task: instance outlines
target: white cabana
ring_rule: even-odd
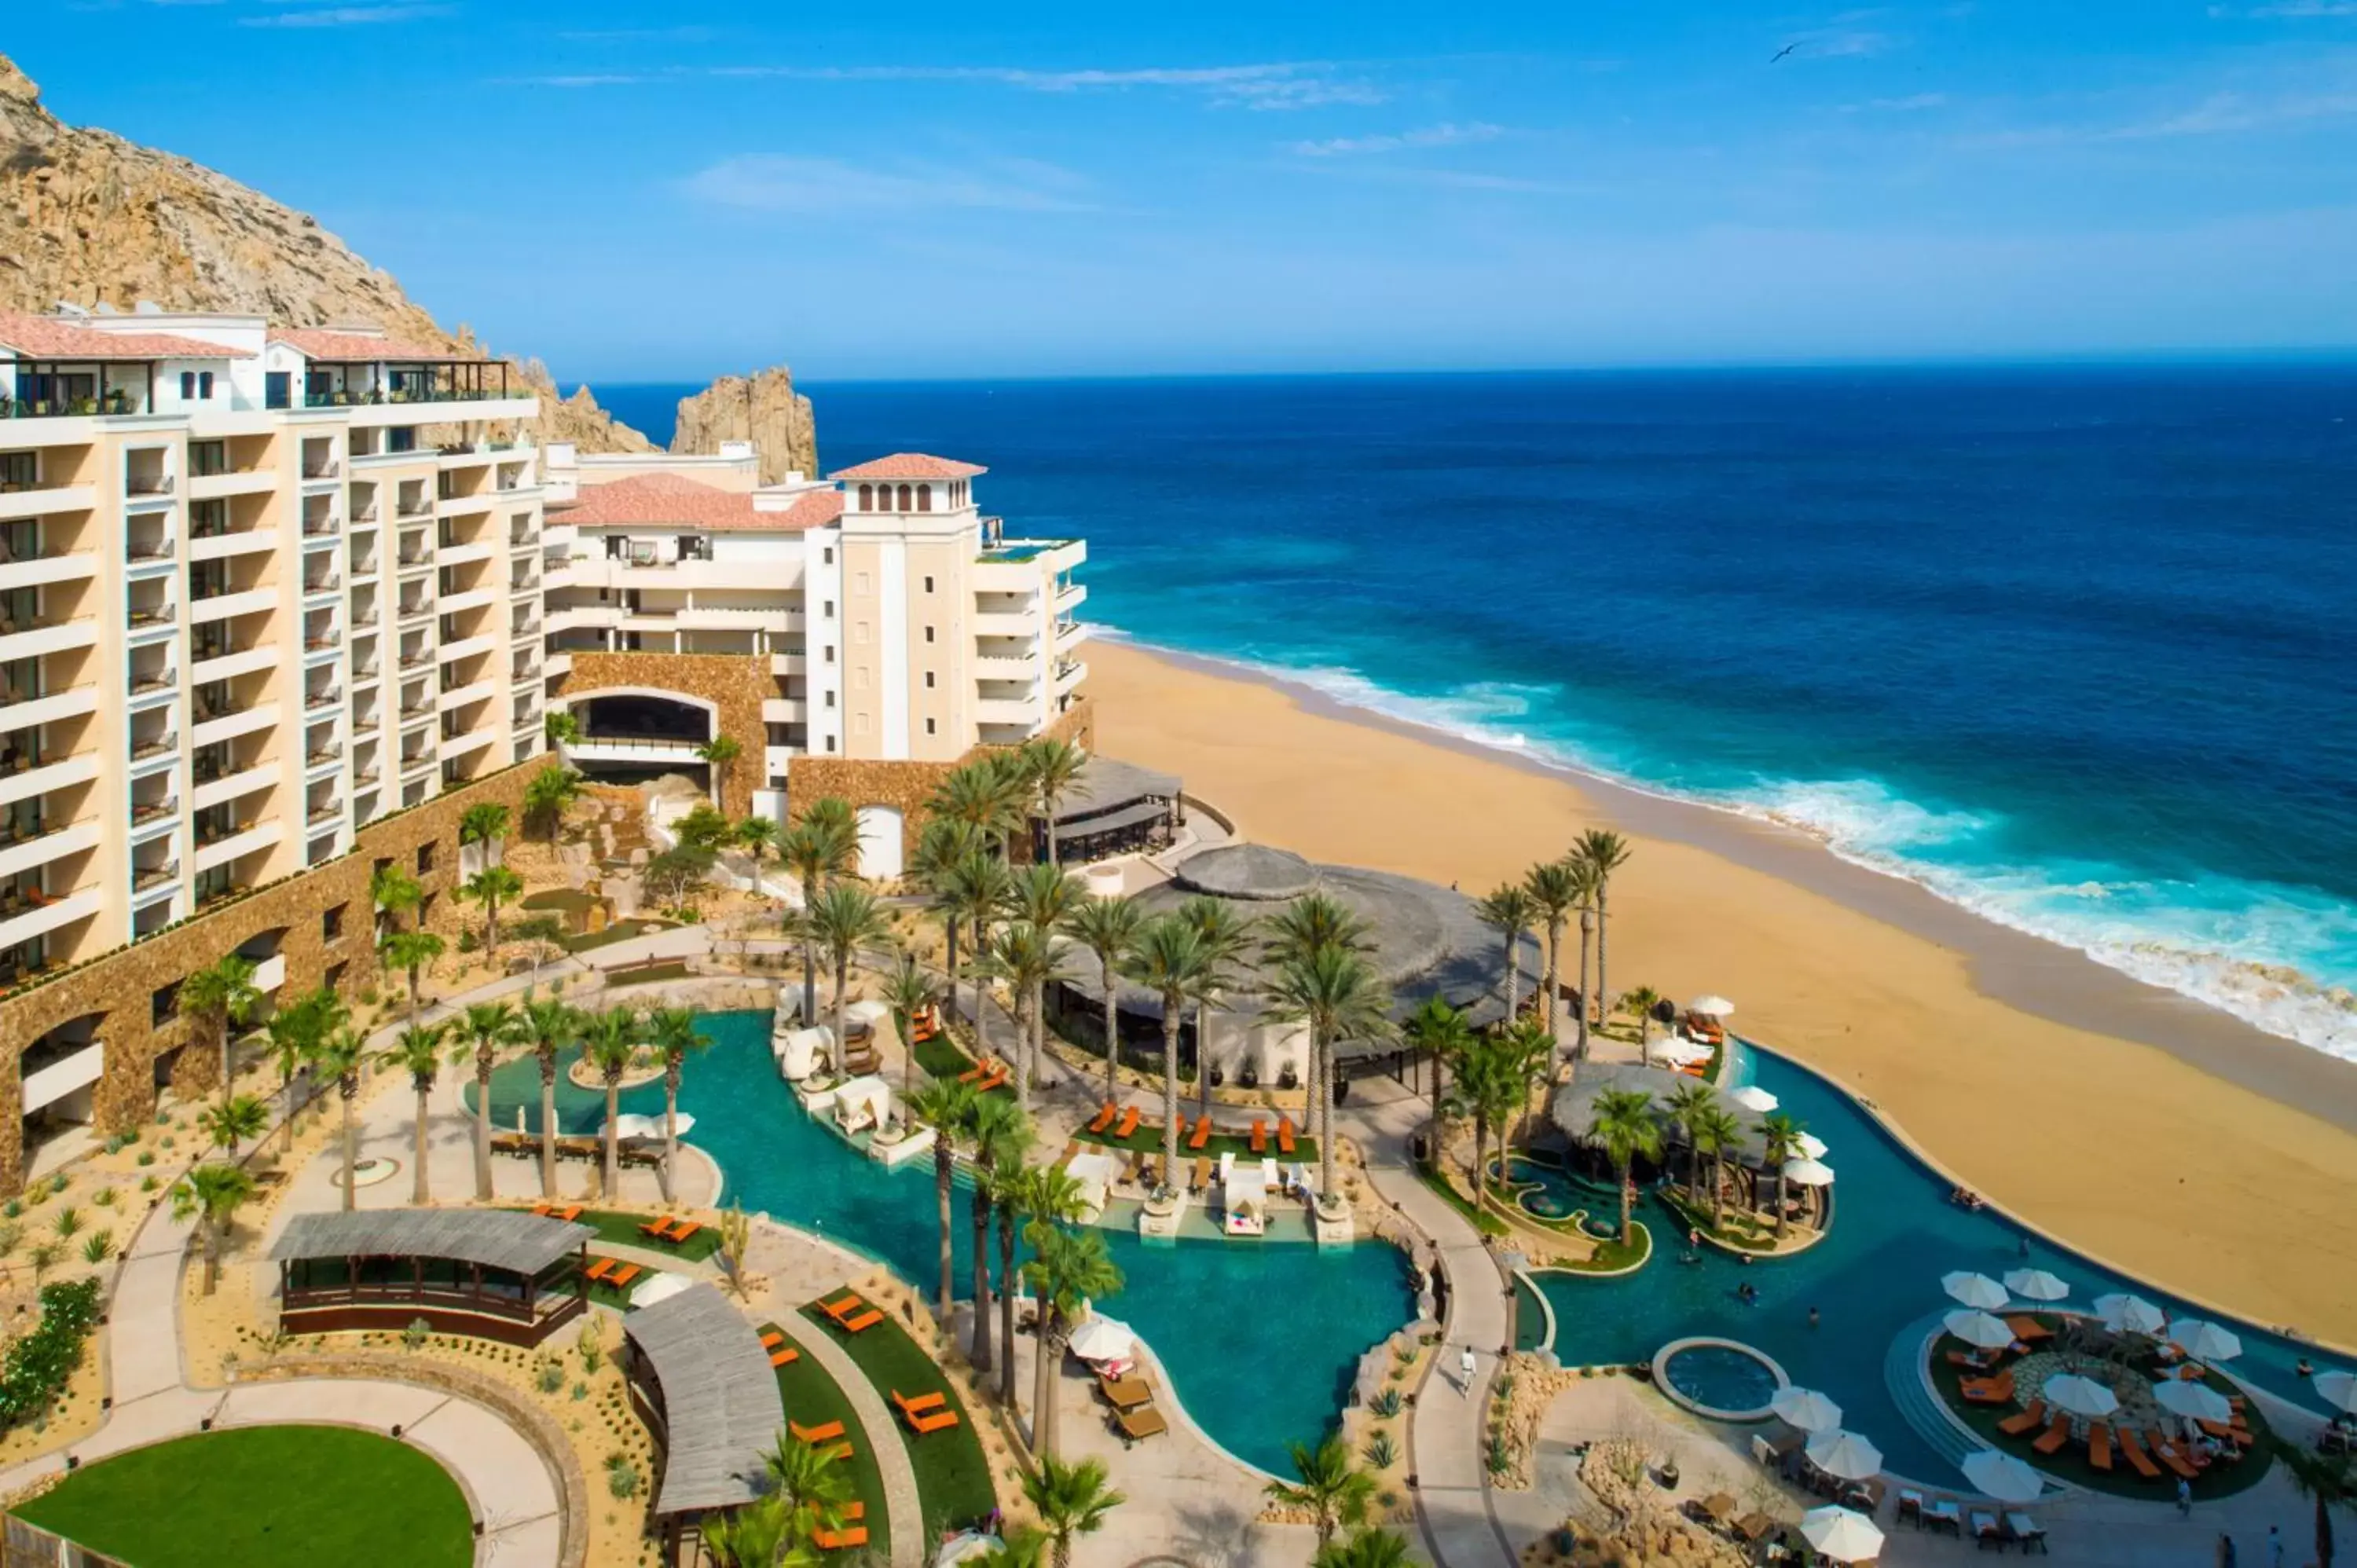
[[[1080,1186],[1084,1205],[1102,1211],[1122,1167],[1116,1155],[1093,1150],[1088,1150],[1072,1157],[1064,1166],[1066,1173]]]
[[[1967,1480],[1981,1493],[1997,1501],[2018,1503],[2036,1501],[2043,1492],[2044,1479],[2033,1467],[2015,1456],[1994,1450],[1985,1448],[1969,1455],[1960,1466]]]
[[[2313,1387],[2319,1398],[2331,1409],[2343,1413],[2357,1413],[2357,1376],[2346,1371],[2330,1370],[2317,1375],[2313,1380]]]
[[[952,1537],[942,1544],[932,1559],[932,1568],[951,1568],[1000,1551],[1005,1543],[999,1536],[969,1530]]]
[[[2168,1338],[2188,1356],[2202,1361],[2221,1361],[2233,1359],[2242,1353],[2242,1345],[2238,1336],[2221,1325],[2202,1319],[2180,1319],[2169,1326]]]
[[[690,1276],[668,1272],[659,1272],[637,1284],[631,1294],[630,1302],[633,1308],[642,1308],[686,1291],[694,1282]]]
[[[2049,1302],[2061,1300],[2069,1294],[2070,1288],[2066,1282],[2046,1271],[2032,1269],[2010,1271],[2004,1277],[2004,1285],[2014,1295],[2029,1302]]]
[[[1781,1169],[1782,1176],[1789,1182],[1798,1187],[1813,1188],[1829,1187],[1835,1182],[1835,1174],[1832,1168],[1818,1160],[1804,1158],[1785,1164]]]
[[[1713,1047],[1677,1037],[1666,1038],[1651,1047],[1651,1054],[1655,1061],[1675,1067],[1690,1066],[1706,1061],[1713,1055]]]
[[[1802,1534],[1814,1552],[1839,1563],[1871,1563],[1880,1555],[1885,1539],[1883,1531],[1867,1517],[1849,1509],[1829,1505],[1808,1511],[1801,1522]]]
[[[1716,993],[1709,993],[1686,1003],[1684,1012],[1721,1019],[1731,1015],[1735,1010],[1734,1004],[1727,999]]]
[[[1820,1471],[1842,1479],[1863,1480],[1879,1474],[1883,1466],[1883,1456],[1878,1446],[1859,1434],[1840,1429],[1812,1435],[1805,1449],[1808,1459]]]
[[[624,1140],[650,1138],[660,1139],[665,1135],[663,1117],[659,1113],[621,1113],[615,1118],[614,1128],[617,1138]],[[690,1113],[679,1112],[675,1119],[676,1132],[683,1136],[693,1129],[695,1120]]]
[[[2089,1419],[2098,1419],[2110,1415],[2118,1408],[2118,1399],[2110,1388],[2083,1375],[2067,1373],[2048,1379],[2039,1392],[2050,1407],[2069,1415]]]
[[[1841,1426],[1842,1412],[1838,1404],[1821,1392],[1795,1385],[1790,1385],[1779,1390],[1770,1401],[1770,1410],[1781,1420],[1801,1431],[1813,1434],[1833,1432]]]
[[[869,1075],[847,1081],[835,1091],[834,1112],[840,1127],[850,1133],[871,1131],[882,1125],[891,1110],[891,1090],[885,1079],[877,1075]]]
[[[1089,1361],[1111,1361],[1127,1359],[1133,1354],[1135,1344],[1135,1334],[1126,1324],[1109,1316],[1092,1316],[1073,1331],[1069,1341],[1071,1351],[1082,1359]]]
[[[873,1031],[883,1026],[891,1017],[891,1008],[888,1004],[872,999],[851,1002],[845,1009],[846,1036],[857,1033],[863,1028]]]
[[[1992,1350],[2003,1348],[2013,1343],[2015,1337],[2009,1326],[1988,1313],[1973,1309],[1960,1309],[1947,1313],[1943,1319],[1943,1326],[1948,1334],[1977,1348]]]
[[[1729,1097],[1736,1104],[1746,1110],[1763,1114],[1775,1111],[1780,1102],[1774,1094],[1756,1085],[1749,1085],[1734,1091]]]
[[[831,1030],[822,1027],[789,1030],[773,1041],[780,1075],[788,1081],[798,1082],[812,1076],[819,1053],[831,1052],[833,1040]]]
[[[2115,1331],[2151,1335],[2158,1333],[2166,1322],[2166,1315],[2159,1307],[2139,1296],[2125,1294],[2113,1294],[2095,1298],[2093,1308],[2104,1324]]]
[[[1986,1312],[1995,1312],[2007,1305],[2008,1299],[2006,1288],[1986,1275],[1975,1272],[1957,1270],[1942,1277],[1942,1289],[1953,1299],[1965,1306]]]
[[[1232,1235],[1261,1235],[1265,1232],[1269,1190],[1275,1182],[1275,1161],[1269,1158],[1239,1160],[1232,1152],[1222,1155],[1221,1169],[1225,1233]]]
[[[2156,1382],[2153,1391],[2156,1403],[2170,1414],[2196,1422],[2227,1423],[2233,1418],[2233,1409],[2226,1397],[2202,1383],[2179,1380],[2163,1380]]]

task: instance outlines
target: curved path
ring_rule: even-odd
[[[891,1413],[874,1384],[844,1348],[798,1313],[791,1325],[797,1344],[830,1374],[854,1409],[878,1466],[887,1499],[893,1568],[920,1568],[928,1560],[920,1498],[911,1460]]]

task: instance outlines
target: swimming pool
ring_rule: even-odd
[[[1781,1387],[1777,1369],[1747,1348],[1724,1342],[1707,1341],[1681,1347],[1659,1359],[1663,1381],[1689,1402],[1713,1412],[1744,1413],[1764,1412]]]
[[[1289,1475],[1288,1444],[1315,1441],[1334,1423],[1361,1353],[1415,1316],[1405,1255],[1386,1242],[1323,1250],[1305,1242],[1186,1240],[1146,1245],[1133,1232],[1103,1231],[1126,1285],[1108,1309],[1137,1329],[1159,1357],[1188,1414],[1216,1442],[1248,1463]],[[697,1119],[689,1141],[711,1154],[725,1172],[727,1201],[819,1233],[882,1262],[931,1295],[938,1273],[938,1228],[931,1160],[889,1172],[812,1120],[777,1075],[769,1048],[769,1012],[705,1013],[700,1025],[715,1044],[686,1067],[680,1108]],[[529,1056],[503,1065],[492,1076],[492,1118],[501,1129],[538,1127],[538,1063]],[[559,1078],[556,1090],[559,1131],[588,1135],[603,1125],[603,1094]],[[961,1190],[952,1237],[962,1295],[971,1273],[965,1197]],[[620,1094],[622,1111],[661,1114],[660,1079]]]
[[[1512,1195],[1513,1201],[1525,1212],[1541,1220],[1557,1224],[1583,1212],[1591,1218],[1584,1228],[1602,1239],[1618,1236],[1618,1190],[1611,1183],[1595,1181],[1567,1168],[1551,1154],[1537,1151],[1513,1153],[1502,1161],[1491,1160],[1489,1178]]]
[[[1756,1347],[1779,1362],[1792,1382],[1825,1392],[1844,1408],[1846,1424],[1882,1448],[1890,1472],[1934,1485],[1955,1485],[1953,1463],[1911,1427],[1891,1388],[1885,1364],[1900,1337],[1948,1305],[1938,1281],[1949,1270],[1974,1270],[1996,1277],[2021,1266],[2049,1269],[2073,1287],[2067,1305],[2084,1310],[2093,1297],[2113,1291],[2136,1291],[2177,1314],[2220,1316],[2033,1238],[1992,1211],[1971,1212],[1948,1202],[1950,1183],[1921,1165],[1846,1095],[1809,1071],[1746,1042],[1746,1076],[1779,1097],[1782,1109],[1826,1141],[1839,1179],[1837,1219],[1824,1240],[1795,1256],[1748,1264],[1711,1248],[1691,1264],[1664,1251],[1634,1275],[1601,1281],[1544,1273],[1534,1277],[1554,1309],[1556,1355],[1567,1365],[1645,1362],[1669,1340],[1688,1337],[1728,1338]],[[2323,1414],[2293,1367],[2305,1355],[2321,1370],[2333,1361],[2311,1348],[2237,1323],[2244,1354],[2226,1366],[2237,1378]],[[1518,1342],[1534,1346],[1544,1327],[1518,1314]],[[1664,1207],[1648,1194],[1641,1207],[1661,1209],[1654,1222],[1679,1230]],[[1759,1300],[1747,1305],[1736,1294],[1746,1282],[1756,1287]]]

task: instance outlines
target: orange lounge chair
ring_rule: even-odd
[[[1191,1151],[1200,1152],[1206,1145],[1212,1131],[1212,1120],[1208,1114],[1200,1120],[1187,1147]]]
[[[2046,1405],[2042,1400],[2034,1400],[2025,1410],[1997,1423],[1997,1430],[2006,1434],[2015,1436],[2024,1435],[2042,1426],[2048,1419]]]
[[[604,1283],[618,1290],[627,1288],[630,1283],[645,1272],[640,1265],[623,1263],[616,1261],[617,1266],[607,1276]]]
[[[1135,1132],[1141,1118],[1140,1110],[1134,1104],[1125,1108],[1116,1124],[1112,1135],[1116,1140],[1126,1141]]]
[[[2158,1480],[2162,1473],[2146,1451],[2140,1439],[2133,1428],[2122,1426],[2116,1434],[2123,1457],[2143,1480]]]
[[[1092,1134],[1102,1134],[1110,1127],[1118,1112],[1118,1109],[1114,1101],[1108,1101],[1103,1104],[1094,1119],[1088,1124],[1086,1131]]]
[[[760,1336],[759,1344],[764,1350],[773,1349],[784,1342],[784,1337],[780,1331],[772,1329]]]
[[[842,1326],[847,1334],[858,1334],[882,1321],[884,1315],[878,1310],[872,1309],[842,1322]]]
[[[2144,1435],[2155,1458],[2170,1472],[2189,1481],[2198,1478],[2200,1472],[2157,1428],[2147,1428]]]
[[[904,1415],[913,1417],[946,1404],[946,1396],[941,1391],[930,1391],[911,1397],[903,1395],[896,1390],[890,1391],[890,1398]]]
[[[2051,1455],[2060,1451],[2068,1440],[2070,1434],[2070,1417],[2066,1414],[2056,1414],[2042,1435],[2032,1444],[2034,1450],[2041,1455]]]
[[[869,1530],[863,1525],[852,1525],[839,1530],[813,1530],[811,1540],[820,1550],[831,1552],[865,1546],[869,1541]]]
[[[2113,1468],[2113,1455],[2110,1427],[2106,1423],[2095,1422],[2090,1424],[2088,1442],[2088,1457],[2091,1465],[2097,1472],[2109,1473]]]
[[[975,1087],[978,1093],[988,1093],[1002,1088],[1009,1081],[1010,1073],[1004,1066],[994,1067],[989,1074],[977,1081]]]
[[[910,1427],[918,1434],[921,1435],[955,1427],[960,1424],[960,1418],[954,1412],[945,1409],[921,1416],[912,1416],[909,1418]]]
[[[651,1222],[643,1223],[638,1228],[640,1234],[659,1240],[671,1240],[671,1229],[674,1218],[667,1215],[659,1217]]]
[[[576,1221],[583,1211],[583,1205],[574,1204],[551,1210],[552,1216],[566,1222]]]
[[[2018,1342],[2030,1343],[2052,1337],[2052,1331],[2037,1322],[2035,1318],[2025,1315],[2007,1316],[2005,1321]]]
[[[1267,1141],[1267,1126],[1265,1120],[1256,1118],[1252,1124],[1250,1138],[1250,1150],[1257,1155],[1265,1152]]]
[[[696,1234],[704,1228],[701,1222],[689,1221],[683,1223],[675,1222],[666,1240],[673,1245],[683,1243]]]
[[[594,1259],[585,1273],[585,1277],[593,1282],[604,1282],[618,1267],[620,1261],[611,1258]]]
[[[1279,1154],[1290,1155],[1295,1152],[1296,1141],[1294,1126],[1287,1115],[1280,1119],[1276,1133]]]
[[[2009,1372],[1994,1379],[1985,1380],[1961,1380],[1960,1391],[1966,1402],[1983,1404],[2000,1404],[2009,1402],[2014,1396],[2016,1385]]]
[[[988,1061],[977,1064],[958,1075],[958,1082],[974,1082],[986,1076],[989,1069],[994,1064]]]
[[[800,1353],[797,1348],[789,1345],[774,1350],[770,1357],[770,1364],[773,1368],[780,1368],[799,1359]]]
[[[839,1323],[845,1316],[863,1305],[860,1297],[855,1293],[849,1293],[835,1301],[819,1303],[819,1310],[830,1318]]]
[[[843,1436],[845,1431],[845,1423],[838,1420],[810,1427],[789,1422],[789,1431],[797,1440],[813,1444],[824,1442]]]

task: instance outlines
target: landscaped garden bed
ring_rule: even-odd
[[[904,1422],[896,1422],[914,1469],[922,1504],[927,1540],[938,1539],[942,1530],[982,1522],[998,1505],[982,1438],[957,1386],[890,1315],[856,1335],[839,1332],[811,1303],[801,1309],[808,1335],[833,1335],[865,1373],[888,1408],[893,1391],[910,1397],[939,1391],[960,1419],[956,1426],[921,1436],[909,1432]]]
[[[851,1478],[853,1497],[864,1509],[859,1522],[870,1532],[866,1549],[878,1561],[889,1560],[890,1551],[888,1506],[880,1466],[858,1416],[845,1393],[806,1348],[808,1340],[825,1331],[814,1325],[798,1319],[788,1323],[764,1322],[763,1335],[775,1331],[786,1335],[785,1343],[802,1351],[793,1361],[774,1369],[786,1422],[810,1429],[841,1422],[853,1446],[852,1455],[838,1466]]]

